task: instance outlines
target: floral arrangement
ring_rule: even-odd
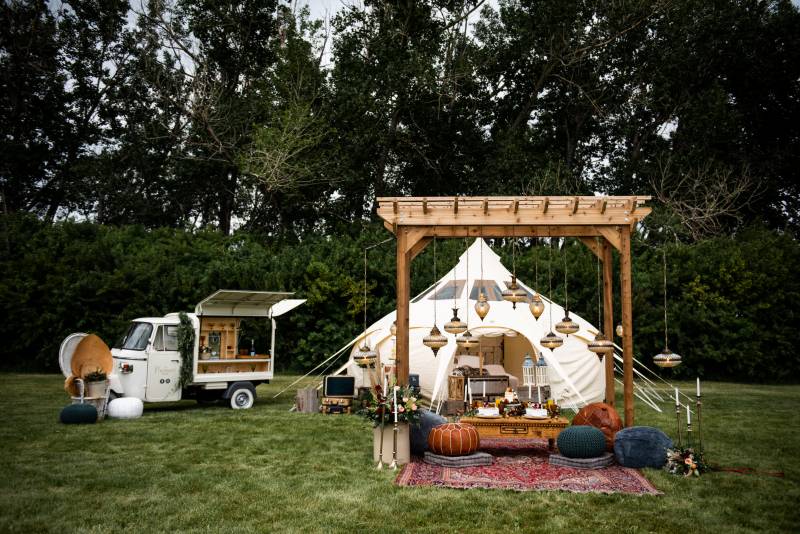
[[[365,407],[358,413],[373,422],[374,426],[378,426],[382,423],[387,424],[393,424],[395,411],[394,400],[395,396],[391,389],[385,395],[381,386],[377,384],[372,391]],[[406,422],[416,426],[420,423],[420,414],[418,400],[410,387],[400,388],[397,392],[397,422]]]
[[[709,470],[708,464],[706,464],[704,456],[702,452],[697,452],[692,448],[686,448],[678,447],[671,449],[667,449],[667,461],[665,465],[665,470],[676,475],[682,475],[687,477],[694,476],[700,476],[700,474]]]

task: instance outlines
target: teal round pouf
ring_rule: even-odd
[[[561,455],[570,458],[593,458],[601,456],[605,451],[606,446],[605,437],[602,431],[592,426],[572,426],[563,430],[558,436],[557,441],[557,445]]]
[[[75,404],[64,407],[60,414],[60,421],[65,424],[92,424],[96,422],[98,417],[97,409],[93,405],[87,404]]]

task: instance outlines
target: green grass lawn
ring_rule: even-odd
[[[165,531],[258,532],[548,532],[797,532],[800,515],[800,436],[800,386],[763,386],[706,382],[704,404],[706,446],[712,463],[784,472],[786,478],[718,472],[696,479],[685,479],[654,470],[643,471],[664,496],[640,496],[395,487],[391,470],[376,471],[372,463],[371,431],[368,423],[355,416],[327,416],[290,413],[293,391],[273,400],[271,396],[294,377],[282,377],[258,388],[259,400],[252,410],[240,412],[219,406],[201,407],[191,401],[146,407],[144,417],[131,421],[106,421],[97,425],[69,426],[58,423],[59,409],[67,403],[60,376],[0,374],[0,405],[5,416],[0,432],[0,532],[142,532]],[[658,426],[672,436],[675,430],[673,409],[658,415],[639,402],[636,424]]]

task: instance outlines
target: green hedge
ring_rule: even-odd
[[[378,224],[353,228],[354,235],[304,237],[300,242],[261,237],[243,232],[227,238],[213,232],[189,232],[173,229],[146,230],[137,226],[115,227],[69,222],[47,225],[34,218],[9,216],[2,223],[7,238],[0,245],[0,303],[3,346],[0,367],[5,370],[57,371],[58,344],[72,331],[96,332],[111,345],[132,318],[191,310],[198,301],[219,288],[292,291],[309,302],[279,320],[278,368],[299,371],[313,366],[352,338],[361,329],[363,247],[390,236]],[[792,346],[798,325],[796,304],[800,299],[800,283],[793,272],[800,261],[800,248],[790,236],[753,227],[734,237],[718,237],[691,246],[669,245],[670,348],[684,357],[685,365],[667,374],[756,381],[797,381],[800,361]],[[635,345],[637,355],[647,362],[663,347],[661,251],[635,240],[634,287]],[[584,246],[571,240],[566,250],[569,268],[569,295],[574,311],[594,323],[596,319],[595,261]],[[395,308],[394,246],[392,241],[369,252],[369,322]],[[431,246],[413,263],[412,294],[420,292],[433,281]],[[449,269],[466,246],[464,240],[447,240],[438,244],[440,274]],[[524,249],[517,257],[518,274],[523,281],[533,283],[533,253]],[[554,299],[563,301],[563,257],[554,255]],[[546,293],[546,254],[540,253],[539,286]],[[510,247],[498,241],[493,245],[510,268]],[[254,334],[259,344],[268,343],[267,324]],[[619,319],[618,294],[614,311]]]

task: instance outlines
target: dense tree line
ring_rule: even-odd
[[[5,350],[4,367],[52,368],[55,346],[69,330],[99,330],[109,341],[129,317],[185,309],[219,286],[295,290],[311,299],[282,343],[300,369],[346,341],[357,328],[360,247],[384,238],[374,216],[375,198],[384,195],[588,194],[654,195],[656,209],[637,234],[637,349],[649,354],[658,345],[661,250],[666,246],[672,258],[676,349],[710,376],[784,380],[797,366],[784,333],[798,323],[786,300],[797,292],[790,272],[800,212],[800,14],[789,0],[622,0],[499,0],[496,8],[480,0],[372,0],[342,6],[330,22],[311,19],[309,10],[281,0],[68,0],[10,0],[0,5],[0,180],[3,282],[0,290],[8,332],[16,334]],[[393,307],[393,261],[378,253],[371,274],[375,317]],[[590,307],[593,275],[581,246],[572,247],[580,303]],[[415,289],[424,285],[426,266],[415,266]],[[442,248],[455,259],[458,243]],[[761,364],[775,361],[769,376]]]

